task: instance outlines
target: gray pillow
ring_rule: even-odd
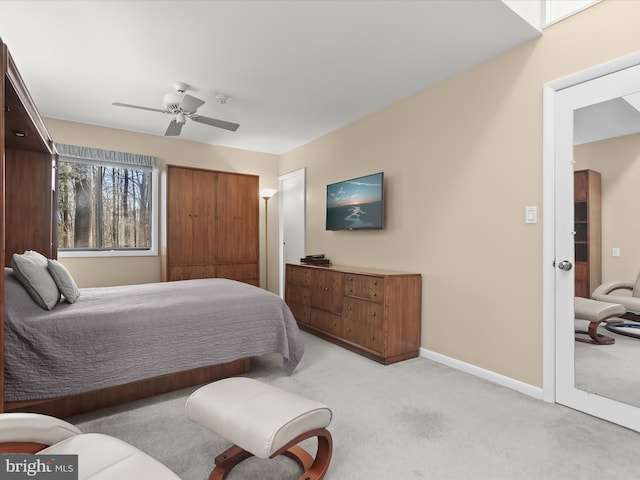
[[[50,259],[47,259],[47,266],[48,270],[56,284],[59,290],[62,294],[67,302],[74,303],[80,295],[80,292],[75,281],[66,267],[58,261]]]
[[[47,269],[47,259],[42,255],[33,251],[27,251],[23,254],[13,254],[11,265],[15,276],[27,291],[33,300],[41,307],[47,310],[51,310],[60,301],[60,292],[54,280]]]

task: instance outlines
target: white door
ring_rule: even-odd
[[[555,327],[555,337],[545,335],[545,356],[549,357],[549,343],[555,339],[555,401],[559,403],[635,430],[640,432],[640,408],[576,388],[575,375],[574,306],[574,276],[571,267],[574,263],[573,174],[574,128],[574,112],[579,108],[587,107],[638,92],[640,88],[640,57],[624,59],[626,68],[621,69],[620,61],[613,62],[605,68],[596,68],[585,78],[585,72],[563,81],[567,87],[556,87],[545,91],[545,181],[547,185],[552,175],[553,191],[545,190],[545,205],[553,211],[553,219],[544,226],[553,229],[554,235],[553,242],[546,243],[547,251],[554,249],[552,253],[545,254],[545,293],[549,282],[553,284],[552,293],[545,301],[545,314],[553,315]],[[551,119],[547,114],[549,110],[554,111]],[[545,391],[550,388],[545,380]]]
[[[306,169],[301,169],[279,176],[279,233],[280,243],[279,254],[280,262],[279,273],[280,295],[284,297],[284,267],[287,262],[294,262],[305,256],[306,180]]]

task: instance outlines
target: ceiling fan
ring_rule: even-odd
[[[196,122],[232,131],[237,131],[239,124],[216,119],[203,116],[196,113],[197,109],[206,102],[185,93],[189,87],[187,84],[180,82],[173,83],[176,93],[169,93],[164,96],[164,109],[159,109],[117,102],[112,102],[112,105],[151,111],[169,114],[174,116],[165,132],[165,136],[179,136],[183,126],[186,122],[186,117]],[[218,94],[220,103],[226,103],[229,98]]]

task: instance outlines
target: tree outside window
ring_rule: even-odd
[[[151,183],[152,170],[142,167],[87,163],[76,161],[60,160],[58,168],[58,240],[60,249],[87,250],[147,250],[151,248]]]

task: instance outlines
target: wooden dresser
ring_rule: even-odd
[[[295,317],[300,328],[384,364],[389,364],[418,356],[420,343],[421,311],[421,274],[343,266],[320,267],[288,262],[286,266],[285,300]]]

